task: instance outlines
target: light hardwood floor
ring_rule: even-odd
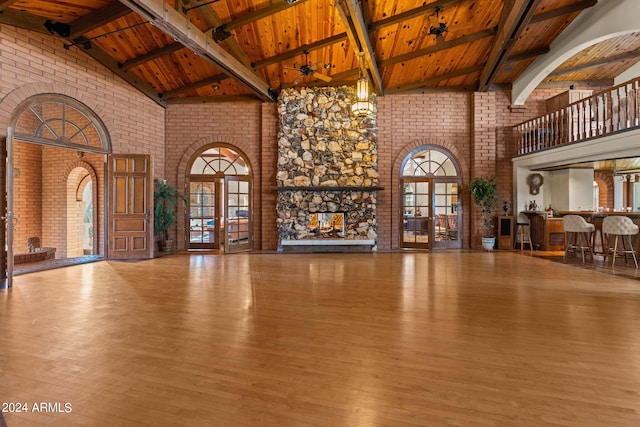
[[[0,292],[0,402],[28,403],[27,413],[3,413],[8,426],[437,426],[640,426],[640,281],[510,252],[460,252],[439,253],[178,255],[140,262],[106,261],[17,276],[13,289]],[[33,412],[33,405],[41,402],[60,405],[60,413]]]

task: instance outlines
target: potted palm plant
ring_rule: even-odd
[[[494,227],[492,214],[496,209],[499,197],[497,189],[499,189],[494,175],[483,177],[477,177],[470,182],[469,186],[471,195],[474,202],[474,206],[480,207],[482,214],[482,226],[484,233],[482,240],[483,247],[488,251],[492,251],[495,245]]]
[[[154,233],[156,237],[160,251],[167,252],[172,252],[175,247],[175,240],[169,238],[168,231],[176,220],[178,204],[180,200],[186,200],[183,194],[179,191],[177,187],[172,185],[167,184],[166,180],[160,181],[156,178],[154,181]]]

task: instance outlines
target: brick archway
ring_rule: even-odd
[[[447,152],[457,163],[460,169],[460,176],[462,180],[462,188],[465,189],[469,179],[470,171],[470,166],[456,144],[446,140],[435,138],[420,138],[412,141],[403,147],[393,161],[391,177],[391,186],[393,190],[391,202],[391,221],[388,223],[391,228],[391,245],[394,249],[399,247],[400,237],[399,227],[396,225],[400,223],[400,199],[397,195],[400,191],[400,182],[401,168],[407,157],[417,150],[422,148],[433,147],[440,148]],[[468,215],[462,215],[462,226],[463,230],[462,241],[463,247],[468,247],[470,238],[469,229],[470,220]],[[463,213],[469,210],[470,202],[467,191],[463,191],[461,195]]]

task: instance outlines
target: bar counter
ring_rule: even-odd
[[[547,211],[522,211],[522,213],[528,217],[530,224],[530,231],[532,244],[534,249],[546,251],[563,251],[565,247],[565,236],[562,218],[549,215]]]
[[[594,224],[595,228],[595,236],[594,236],[592,249],[595,254],[603,254],[604,252],[603,246],[604,236],[602,232],[602,222],[606,216],[628,216],[636,225],[640,226],[640,211],[623,212],[621,211],[612,212],[578,211],[559,211],[555,214],[560,217],[566,215],[578,215],[584,217],[586,221]],[[631,237],[633,246],[637,252],[640,252],[640,234],[637,234]]]

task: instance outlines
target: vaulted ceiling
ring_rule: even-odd
[[[359,75],[361,62],[375,92],[381,94],[422,91],[454,90],[483,91],[507,87],[539,56],[547,54],[551,44],[579,14],[595,5],[596,0],[274,0],[0,0],[0,22],[58,36],[62,48],[80,50],[93,57],[159,103],[236,100],[241,99],[271,101],[285,87],[354,84]],[[608,40],[583,51],[557,68],[545,81],[609,81],[640,60],[640,34],[634,33]]]

